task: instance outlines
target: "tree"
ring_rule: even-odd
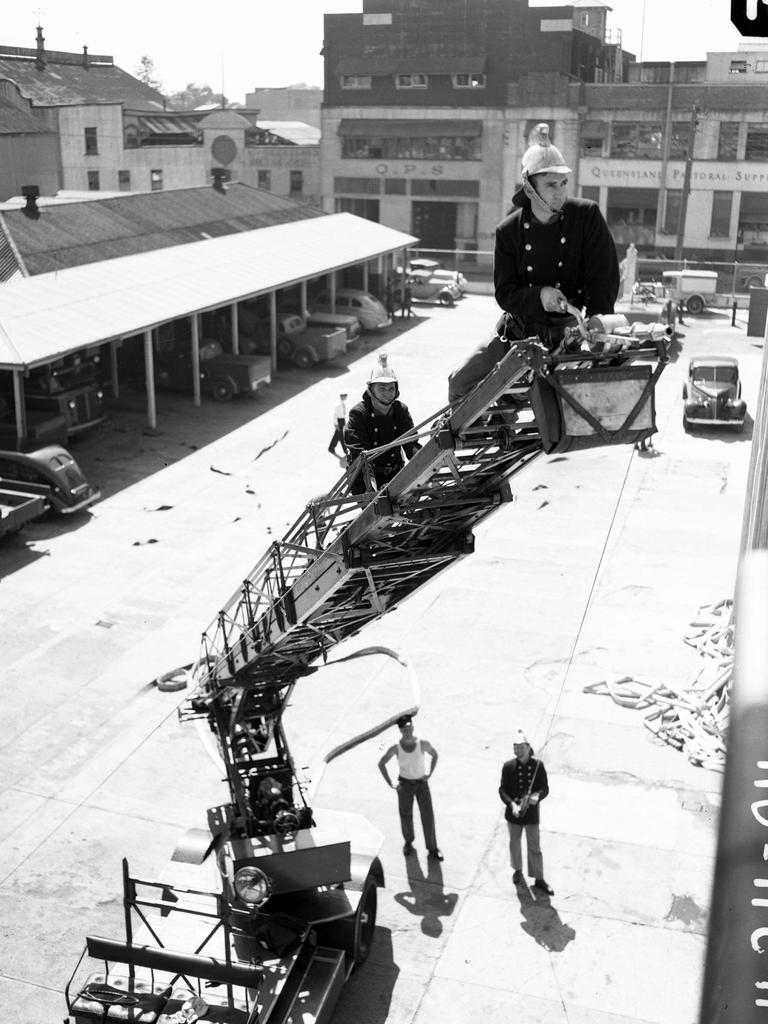
[[[140,64],[136,71],[136,77],[146,85],[156,90],[161,91],[161,83],[155,76],[155,70],[154,63],[149,56],[144,55],[140,59]]]
[[[167,99],[170,106],[176,110],[192,110],[199,107],[212,105],[221,106],[226,106],[228,101],[221,93],[215,93],[209,85],[203,85],[193,82],[187,84],[183,90],[169,95]]]

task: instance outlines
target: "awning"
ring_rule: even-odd
[[[340,57],[336,67],[337,75],[360,75],[427,74],[439,74],[443,75],[485,73],[487,59],[485,55],[465,54],[454,55],[395,57],[384,55],[361,55]]]
[[[471,136],[476,137],[482,135],[482,122],[478,120],[440,119],[396,120],[352,119],[343,117],[338,128],[338,135],[348,137],[399,137],[406,138],[440,136]]]
[[[3,283],[0,311],[0,369],[27,369],[92,345],[137,334],[162,323],[285,287],[416,244],[416,237],[343,212],[79,266]]]

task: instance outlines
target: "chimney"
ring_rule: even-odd
[[[44,39],[42,26],[37,25],[37,36],[36,40],[37,48],[36,67],[41,70],[45,68],[46,64],[45,58]]]
[[[22,211],[29,219],[38,219],[40,216],[40,211],[37,205],[37,199],[40,193],[39,187],[35,185],[26,185],[22,187],[21,191],[26,200],[26,204]]]
[[[223,194],[227,192],[225,183],[231,179],[231,173],[227,168],[216,167],[211,170],[213,181],[213,189]]]
[[[84,45],[83,48],[83,66],[87,69],[90,65],[90,61],[88,53],[88,47]]]

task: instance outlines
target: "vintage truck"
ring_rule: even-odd
[[[309,326],[298,313],[282,313],[277,318],[277,352],[279,357],[301,369],[307,369],[316,363],[326,361],[345,354],[347,350],[347,329],[342,326]],[[251,313],[245,304],[241,304],[238,319],[241,351],[268,354],[270,350],[270,330],[269,321]]]
[[[105,419],[104,390],[99,377],[99,357],[83,357],[78,355],[68,357],[31,371],[29,378],[25,385],[25,396],[27,408],[32,413],[51,416],[61,415],[65,419],[67,437],[74,436],[99,424]]]
[[[253,395],[261,388],[271,383],[271,367],[269,358],[247,354],[234,354],[225,352],[222,345],[216,341],[203,341],[199,347],[201,390],[220,402],[230,401],[235,395],[242,394]],[[156,383],[158,387],[176,390],[189,390],[192,386],[192,357],[188,347],[184,346],[157,354],[155,362]]]

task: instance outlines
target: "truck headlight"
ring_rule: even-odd
[[[243,902],[259,906],[266,902],[272,892],[272,883],[268,876],[260,869],[254,866],[245,866],[236,871],[234,879],[234,885],[236,893]]]

